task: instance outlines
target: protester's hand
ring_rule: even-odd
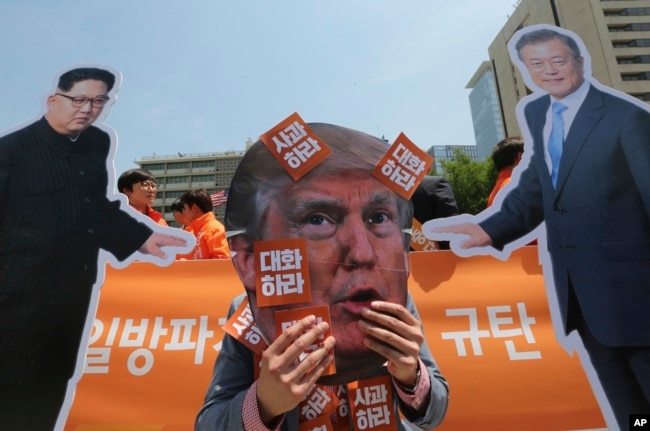
[[[369,348],[387,359],[387,370],[400,384],[406,387],[414,387],[417,382],[417,373],[419,365],[419,354],[420,348],[424,341],[421,322],[416,319],[403,305],[381,301],[373,301],[370,308],[366,308],[362,312],[363,319],[359,323],[360,328],[368,335],[364,340],[364,344]]]
[[[335,342],[334,337],[327,337],[319,347],[299,362],[299,358],[308,346],[317,343],[319,338],[326,332],[329,326],[327,322],[316,323],[316,317],[308,316],[290,327],[279,336],[262,354],[260,377],[257,384],[257,398],[260,417],[263,423],[267,424],[280,415],[295,408],[308,394],[318,379],[333,360],[333,349]]]
[[[482,228],[476,223],[465,222],[454,224],[441,226],[434,223],[425,222],[422,227],[422,231],[425,236],[430,239],[433,239],[439,236],[435,234],[447,234],[464,235],[468,238],[459,241],[458,246],[463,249],[478,247],[488,246],[492,245],[492,240]],[[453,240],[448,235],[443,238]]]
[[[140,248],[139,251],[145,254],[149,254],[163,259],[167,257],[167,255],[162,249],[162,247],[170,246],[173,247],[183,247],[187,245],[187,241],[183,238],[171,235],[164,234],[154,231],[151,235]]]

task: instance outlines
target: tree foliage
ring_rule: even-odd
[[[442,175],[447,178],[452,187],[460,213],[476,214],[486,208],[487,203],[487,199],[494,185],[496,179],[497,173],[491,160],[475,162],[466,153],[460,149],[454,149],[454,160],[441,160],[442,170]]]

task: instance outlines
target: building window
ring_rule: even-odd
[[[650,47],[650,39],[633,39],[635,40],[621,41],[614,41],[613,43],[613,47],[616,48],[621,48],[644,47]]]
[[[147,169],[145,170],[153,171],[164,170],[165,168],[165,164],[163,163],[154,163],[150,164],[142,164],[142,169]]]
[[[650,72],[645,71],[647,72],[643,72],[634,74],[622,74],[622,80],[625,81],[635,81],[646,80],[650,80]]]
[[[618,64],[649,64],[650,62],[650,55],[639,55],[634,57],[618,58],[617,59]]]
[[[189,169],[190,167],[190,163],[189,161],[187,162],[176,162],[168,163],[167,167],[169,168],[167,169]]]
[[[621,16],[623,9],[618,9],[616,10],[604,10],[603,12],[605,17],[616,16]]]
[[[167,184],[171,184],[188,183],[189,181],[189,177],[187,176],[178,176],[174,177],[167,177]]]
[[[605,17],[615,16],[641,16],[650,15],[650,8],[646,7],[639,7],[637,8],[626,8],[606,10],[604,12]]]
[[[650,23],[631,23],[624,25],[609,25],[608,28],[610,32],[618,32],[639,31],[646,31],[650,30]]]
[[[204,160],[200,161],[196,161],[192,162],[192,168],[214,168],[215,166],[215,161],[213,160]]]
[[[193,183],[202,182],[214,182],[214,175],[195,175],[193,176],[192,177],[192,181]]]
[[[180,190],[182,191],[169,191],[165,192],[165,198],[170,199],[174,199],[179,197],[186,191]]]

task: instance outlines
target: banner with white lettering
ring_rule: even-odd
[[[441,370],[450,383],[451,400],[447,416],[439,429],[444,431],[474,429],[543,431],[604,428],[604,421],[577,356],[570,357],[556,341],[549,314],[541,269],[538,263],[536,246],[517,250],[506,262],[487,256],[460,258],[448,251],[410,253],[411,271],[409,288],[423,320],[427,341]],[[108,266],[87,354],[85,372],[79,384],[65,430],[70,431],[170,431],[191,430],[207,388],[224,333],[222,329],[231,299],[244,290],[229,260],[201,261],[179,261],[164,269],[148,263],[137,263],[118,271]]]

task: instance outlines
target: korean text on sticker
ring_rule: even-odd
[[[257,306],[261,307],[302,303],[307,303],[311,301],[306,245],[306,240],[302,238],[294,239],[266,241],[255,241],[254,246],[256,273]]]
[[[237,309],[222,327],[222,329],[247,347],[252,351],[256,353],[260,353],[268,346],[262,336],[261,332],[255,323],[247,297],[244,299]]]
[[[412,230],[410,246],[414,251],[428,251],[439,250],[440,247],[437,241],[428,239],[424,235],[422,231],[422,224],[417,219],[413,218],[412,223]]]
[[[397,419],[395,416],[393,408],[393,397],[390,376],[386,375],[357,381],[352,384],[348,385],[349,399],[351,410],[351,418],[355,430],[364,430],[371,429],[377,431],[390,431],[397,430]]]
[[[299,414],[299,431],[348,431],[352,430],[349,420],[349,411],[347,398],[348,394],[346,385],[329,386],[316,385],[307,396],[307,398],[299,404],[298,408]],[[335,416],[334,421],[330,420],[334,414]]]
[[[413,142],[408,139],[404,133],[400,133],[396,140],[373,171],[373,176],[398,194],[406,199],[410,199],[416,188],[422,179],[428,172],[434,160],[431,156],[416,146]]]
[[[329,312],[329,306],[325,305],[321,306],[317,306],[289,309],[276,311],[274,315],[276,327],[276,336],[278,336],[284,331],[302,319],[313,314],[316,318],[316,323],[327,322],[329,326],[328,330],[316,340],[314,344],[307,346],[298,359],[301,361],[320,346],[327,337],[331,336],[331,331],[332,325]],[[330,375],[336,373],[335,364],[333,361],[323,375]]]
[[[260,139],[292,178],[296,181],[306,174],[323,160],[331,154],[331,150],[307,125],[297,113],[294,113],[273,128],[260,136]]]
[[[315,385],[304,400],[299,405],[299,422],[308,422],[322,416],[329,416],[338,407],[339,401],[337,397],[326,387],[321,385]]]

